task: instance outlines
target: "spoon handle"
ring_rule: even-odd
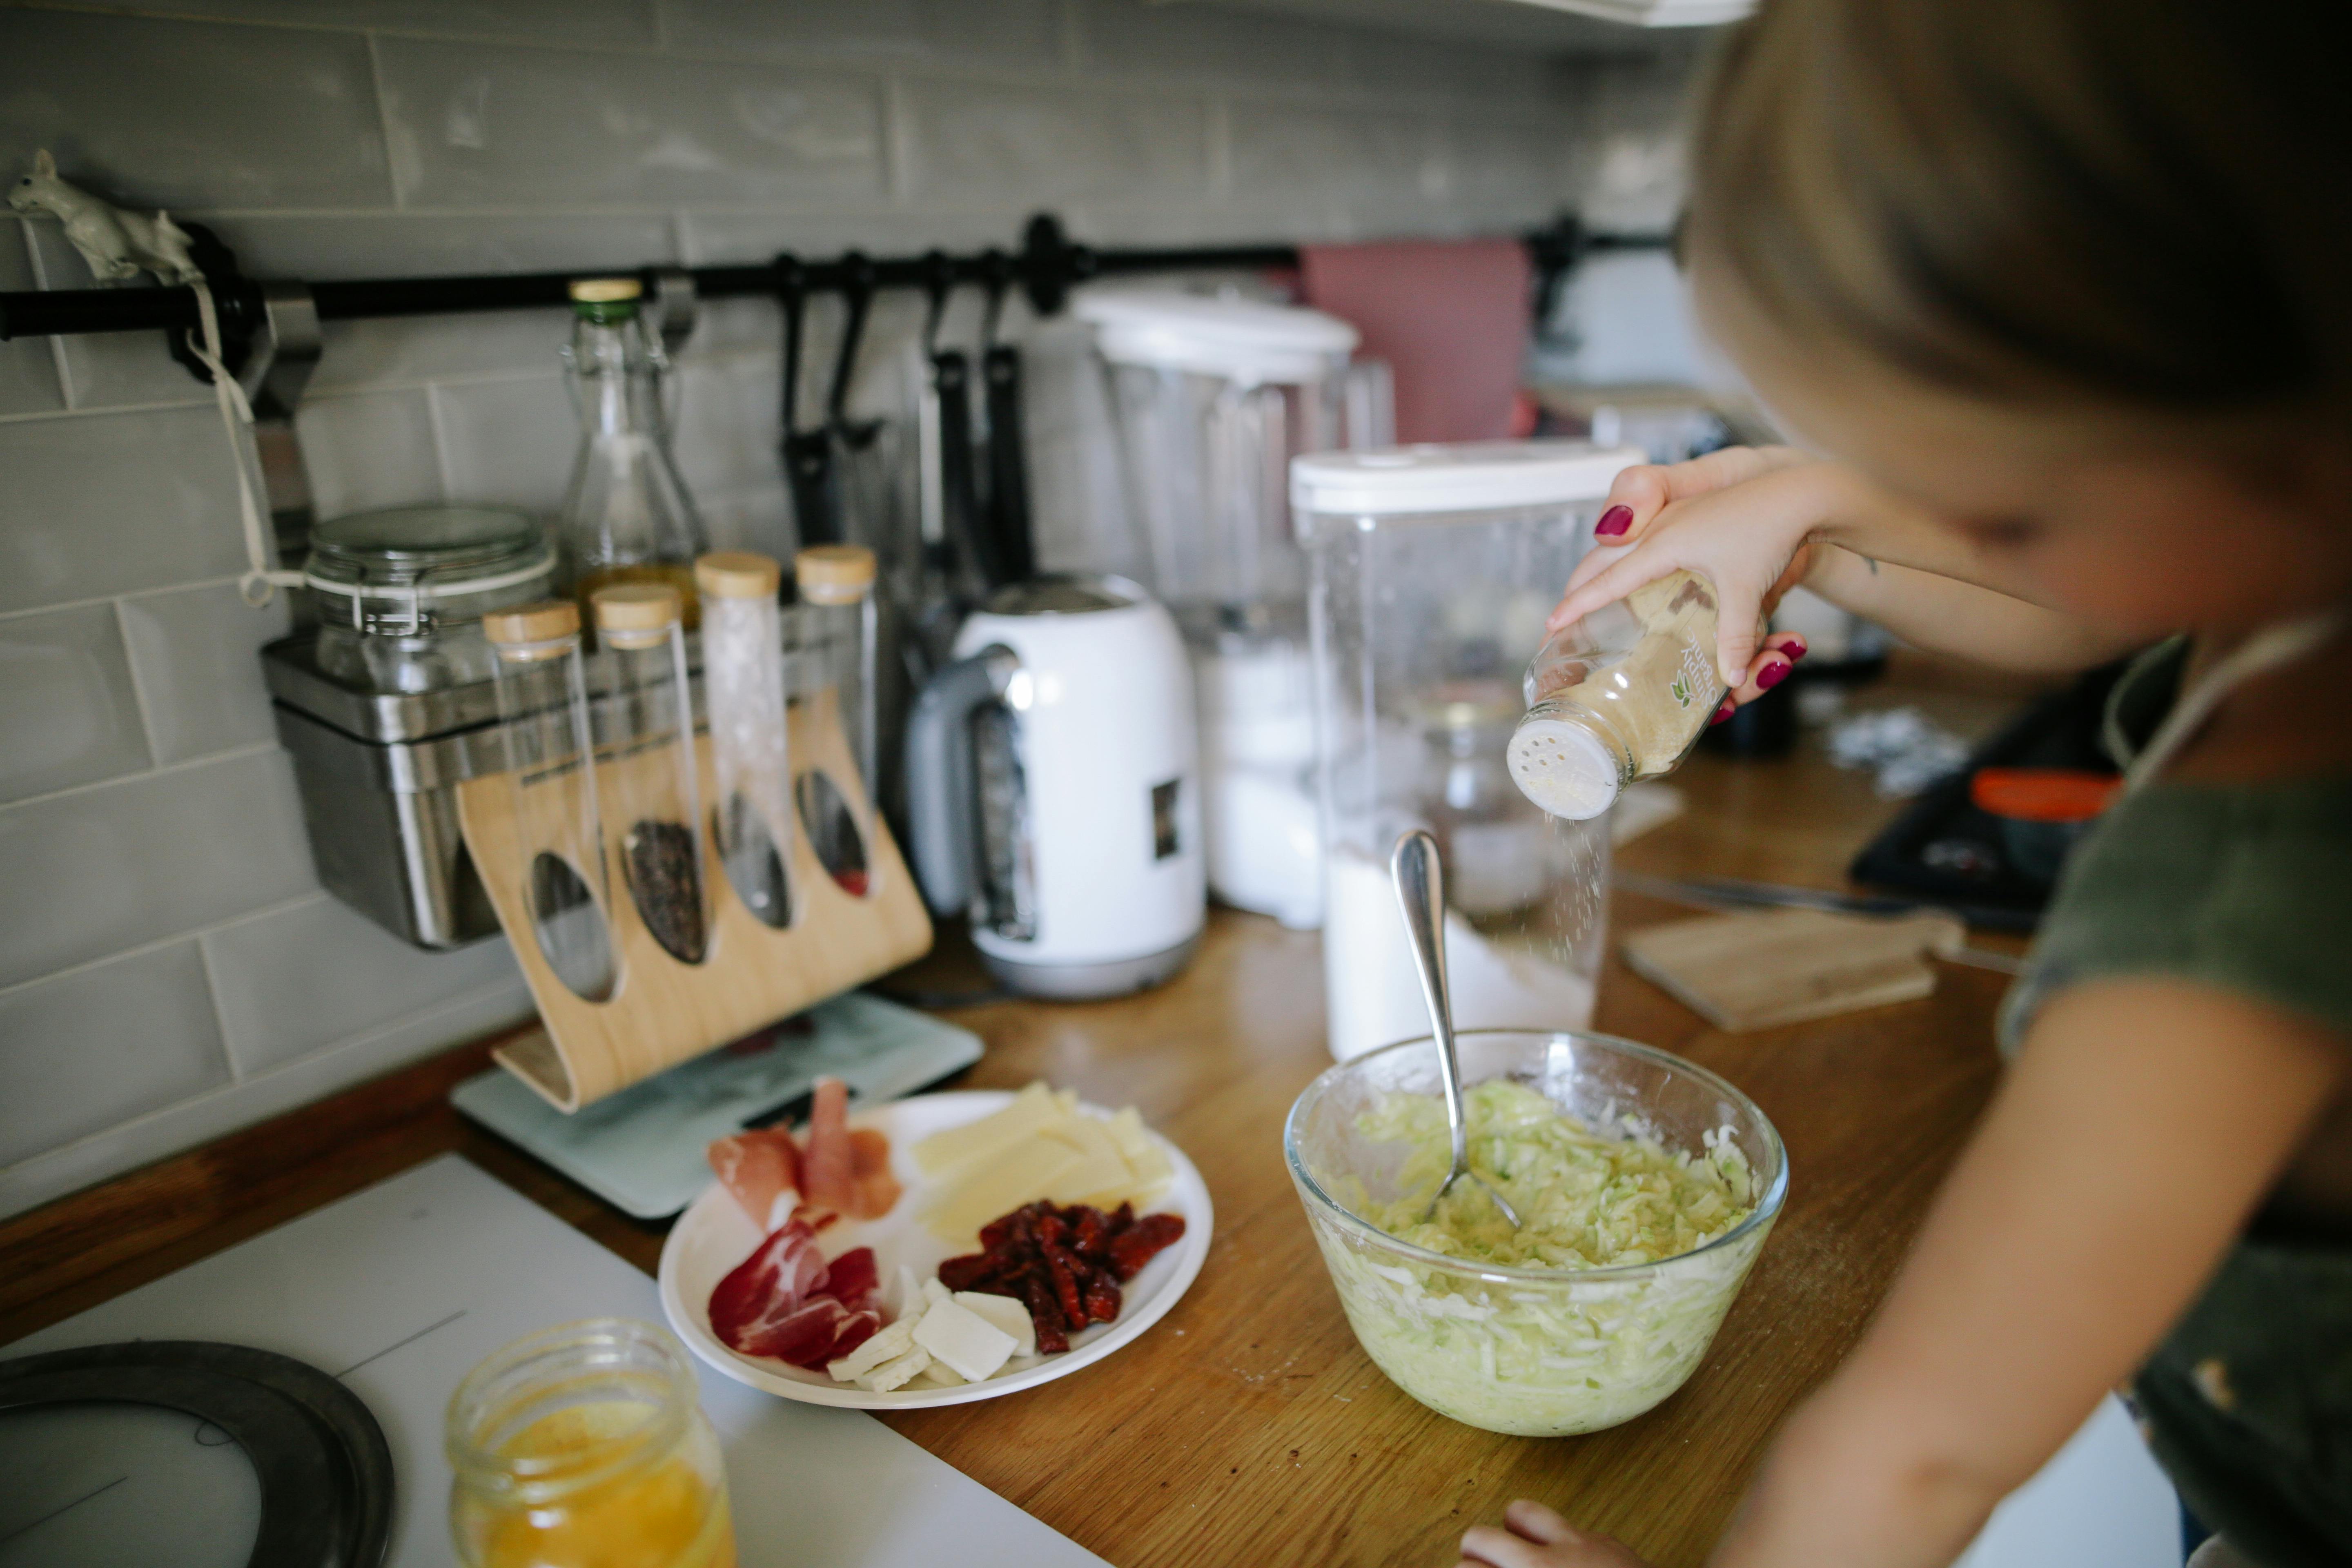
[[[1392,879],[1441,1058],[1443,1083],[1452,1149],[1452,1171],[1458,1173],[1467,1170],[1466,1118],[1462,1098],[1461,1075],[1453,1023],[1444,945],[1444,877],[1436,841],[1427,830],[1414,829],[1400,836],[1391,856]]]

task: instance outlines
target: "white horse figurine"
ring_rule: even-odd
[[[153,271],[167,284],[196,282],[203,276],[191,257],[188,237],[161,209],[150,217],[119,208],[61,180],[51,154],[45,149],[36,153],[35,169],[8,190],[8,206],[26,215],[46,214],[62,220],[65,235],[100,279],[121,279],[134,277],[142,269]]]

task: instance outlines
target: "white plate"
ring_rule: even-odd
[[[771,1359],[742,1356],[726,1346],[709,1326],[708,1301],[719,1280],[751,1255],[763,1236],[723,1186],[714,1182],[683,1214],[666,1240],[658,1268],[659,1297],[669,1323],[699,1359],[737,1382],[788,1398],[822,1405],[882,1410],[927,1408],[998,1397],[1062,1377],[1101,1360],[1140,1335],[1180,1300],[1205,1261],[1213,1222],[1210,1196],[1199,1173],[1181,1150],[1155,1131],[1149,1133],[1169,1157],[1174,1173],[1170,1188],[1150,1211],[1181,1215],[1186,1233],[1124,1286],[1120,1317],[1072,1335],[1068,1352],[1015,1360],[1011,1369],[982,1383],[875,1393]],[[908,1151],[932,1132],[977,1120],[1012,1102],[1010,1091],[956,1091],[919,1096],[865,1109],[850,1117],[851,1126],[879,1130],[890,1139],[893,1172],[907,1190],[889,1214],[876,1221],[835,1223],[820,1234],[819,1244],[828,1258],[864,1245],[875,1248],[884,1298],[891,1296],[901,1263],[925,1279],[955,1250],[937,1240],[917,1217],[922,1182]],[[1080,1110],[1104,1119],[1109,1112],[1087,1104]]]

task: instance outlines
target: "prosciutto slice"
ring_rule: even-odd
[[[799,1151],[789,1131],[781,1127],[746,1131],[717,1139],[706,1151],[711,1169],[750,1218],[765,1232],[782,1223],[795,1205],[803,1182]],[[789,1193],[795,1203],[778,1203]]]
[[[709,1306],[710,1326],[720,1341],[741,1354],[771,1357],[814,1371],[849,1352],[880,1328],[881,1313],[866,1305],[879,1277],[873,1249],[859,1247],[828,1262],[818,1249],[813,1229],[800,1218],[793,1218],[773,1232],[714,1289]]]
[[[814,1081],[803,1168],[803,1195],[811,1205],[854,1214],[856,1194],[854,1149],[847,1123],[847,1085],[838,1078],[820,1077]]]

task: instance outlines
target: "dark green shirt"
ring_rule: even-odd
[[[2065,986],[2093,978],[2151,975],[2192,981],[2303,1016],[2352,1045],[2352,777],[2222,786],[2156,781],[2116,803],[2069,863],[2033,951],[2030,969],[2003,1008],[2002,1039],[2013,1048],[2041,1005]],[[2273,1568],[2319,1568],[2352,1563],[2352,1247],[2306,1237],[2266,1216],[2252,1226],[2139,1374],[2134,1390],[2155,1451],[2192,1510],[2245,1556]],[[2186,642],[2154,649],[2118,684],[2108,730],[2127,749],[2143,744],[2178,693]]]

